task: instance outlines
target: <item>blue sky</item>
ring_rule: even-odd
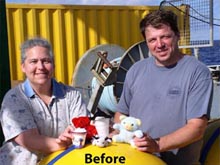
[[[121,0],[6,0],[6,3],[19,3],[38,4],[63,4],[82,5],[136,5],[134,6],[143,5],[156,5],[158,6],[162,0]],[[213,12],[214,22],[212,23],[219,25],[219,26],[215,26],[214,24],[214,39],[216,40],[220,40],[220,19],[220,15],[218,10],[220,9],[220,0],[213,0]]]

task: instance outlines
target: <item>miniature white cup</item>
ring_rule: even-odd
[[[100,117],[96,117],[94,121],[93,122],[94,126],[95,126],[99,136],[102,137],[107,137],[109,134],[109,127],[110,119],[108,118]]]
[[[82,128],[76,128],[73,132],[73,137],[72,144],[76,146],[74,147],[80,148],[84,147],[86,139],[87,132],[86,129]]]

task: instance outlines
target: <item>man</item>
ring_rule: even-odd
[[[127,73],[121,97],[117,107],[117,112],[115,114],[115,122],[119,122],[119,116],[123,114],[135,117],[141,119],[142,123],[141,128],[144,133],[145,131],[145,136],[141,138],[133,138],[138,150],[151,153],[156,153],[169,165],[186,165],[199,164],[199,159],[202,142],[202,138],[206,127],[209,114],[212,91],[212,77],[207,67],[193,57],[183,54],[179,51],[178,44],[180,37],[179,30],[177,24],[177,17],[172,11],[159,10],[148,14],[144,17],[140,23],[140,28],[152,56],[146,59],[137,62],[131,67]]]
[[[24,42],[21,47],[21,70],[26,74],[26,79],[23,83],[8,91],[3,100],[0,115],[0,119],[5,138],[5,142],[0,150],[0,162],[5,165],[23,164],[32,165],[36,164],[43,156],[56,151],[59,150],[65,149],[71,145],[73,136],[72,133],[73,129],[70,125],[72,118],[80,116],[86,116],[88,113],[85,105],[79,92],[72,87],[59,83],[53,78],[52,78],[54,70],[54,59],[51,46],[48,41],[42,38],[33,38]]]

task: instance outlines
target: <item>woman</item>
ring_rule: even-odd
[[[89,114],[79,92],[72,87],[59,83],[53,78],[54,67],[54,59],[51,45],[47,40],[40,38],[34,38],[28,40],[21,45],[21,68],[26,76],[26,80],[22,83],[7,92],[3,100],[1,109],[0,118],[1,123],[5,138],[5,142],[0,150],[0,162],[4,164],[28,164],[26,165],[36,164],[43,156],[53,152],[67,148],[68,146],[72,144],[72,133],[73,129],[70,125],[72,118],[80,116],[85,116]]]

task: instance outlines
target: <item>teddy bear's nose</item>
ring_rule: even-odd
[[[132,131],[132,129],[131,125],[126,125],[126,129],[130,131],[131,129]]]

